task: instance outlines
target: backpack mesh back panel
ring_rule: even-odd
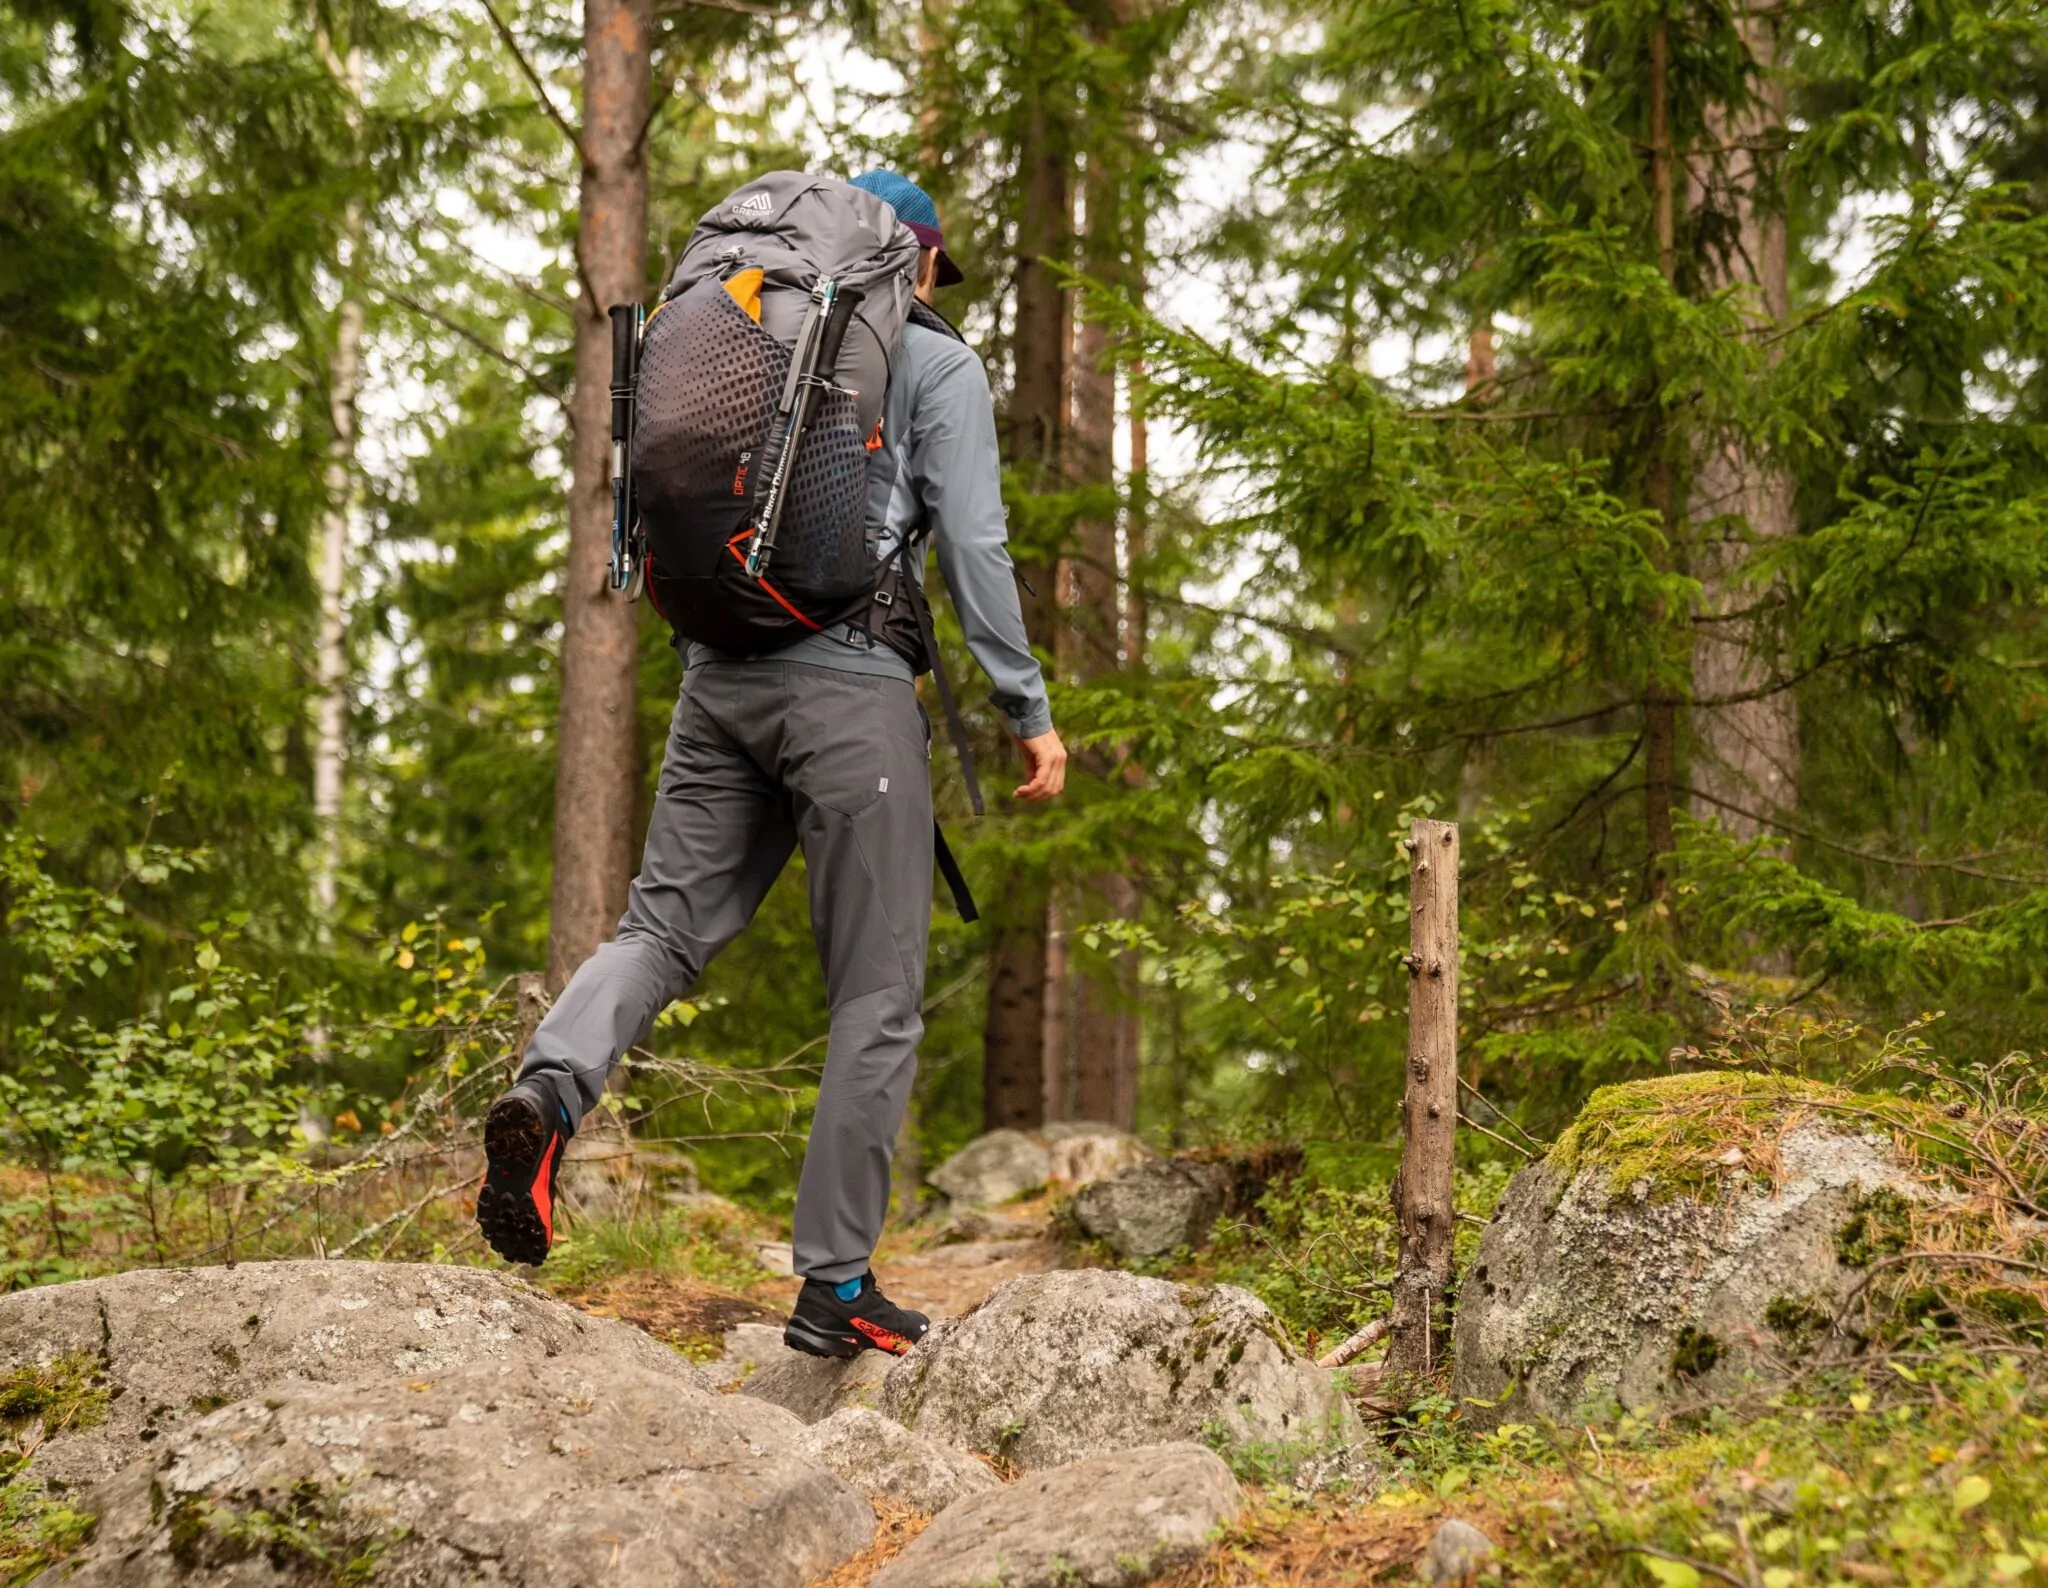
[[[640,506],[654,556],[665,570],[676,575],[709,575],[726,539],[745,527],[752,500],[751,461],[768,432],[789,362],[789,351],[755,324],[715,280],[707,281],[660,309],[648,323],[642,347],[633,463]]]
[[[762,481],[756,463],[770,434],[791,352],[750,318],[716,280],[706,280],[660,310],[648,324],[641,355],[634,465],[639,503],[655,559],[664,572],[681,576],[711,574],[734,536],[744,534]],[[833,602],[869,589],[875,576],[864,530],[868,460],[852,397],[837,390],[825,394],[792,468],[770,580],[791,602]]]

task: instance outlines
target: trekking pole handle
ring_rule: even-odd
[[[609,572],[611,589],[624,589],[630,574],[627,544],[630,506],[628,484],[629,451],[632,429],[640,306],[635,303],[612,305],[608,310],[611,332],[611,417],[613,521],[612,546]]]
[[[856,289],[842,289],[836,293],[824,324],[816,370],[817,378],[828,386],[833,384],[839,357],[850,322],[864,297],[864,293]]]

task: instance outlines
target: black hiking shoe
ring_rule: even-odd
[[[516,1085],[492,1106],[484,1126],[488,1172],[477,1201],[477,1222],[487,1242],[503,1259],[520,1264],[539,1265],[545,1259],[552,1242],[556,1190],[562,1154],[571,1135],[566,1112],[544,1083],[528,1080]]]
[[[925,1335],[930,1325],[925,1315],[895,1306],[882,1295],[871,1272],[862,1278],[860,1293],[851,1301],[841,1300],[833,1283],[818,1279],[806,1279],[784,1333],[785,1344],[795,1350],[822,1357],[850,1358],[867,1348],[899,1355],[907,1354]]]

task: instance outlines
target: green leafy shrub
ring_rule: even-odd
[[[1213,1252],[1215,1279],[1247,1288],[1265,1302],[1297,1340],[1339,1340],[1388,1310],[1388,1279],[1396,1266],[1397,1236],[1389,1183],[1368,1181],[1358,1190],[1336,1188],[1301,1174],[1275,1180],[1257,1200],[1250,1217],[1219,1225]],[[1456,1175],[1453,1200],[1462,1215],[1454,1241],[1460,1271],[1476,1249],[1477,1227],[1504,1192],[1509,1173],[1507,1166],[1487,1163]]]

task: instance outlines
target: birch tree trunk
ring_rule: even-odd
[[[573,434],[568,559],[562,574],[563,619],[548,980],[556,991],[613,931],[623,910],[635,859],[637,610],[608,585],[611,526],[609,431],[610,330],[606,311],[611,304],[638,300],[644,293],[648,182],[645,145],[652,87],[650,0],[585,0],[584,70],[574,390],[568,411]]]
[[[353,275],[360,263],[364,222],[359,204],[351,203],[346,214],[341,255],[336,264],[341,286],[334,345],[330,353],[328,391],[331,426],[324,480],[327,506],[323,516],[317,576],[320,622],[316,667],[316,734],[313,763],[313,804],[317,833],[312,889],[321,941],[328,942],[337,905],[348,698],[346,640],[346,603],[354,487],[364,310]],[[349,98],[352,130],[359,133],[365,74],[363,50],[352,46],[342,60],[330,59]]]
[[[1796,533],[1793,480],[1733,431],[1703,437],[1696,449],[1688,512],[1694,531],[1694,570],[1704,586],[1692,662],[1694,752],[1692,813],[1746,839],[1768,830],[1771,818],[1795,810],[1798,799],[1798,720],[1796,699],[1790,689],[1769,690],[1778,663],[1765,624],[1742,613],[1770,602],[1772,592],[1748,586],[1743,573],[1755,550]],[[1718,220],[1719,245],[1705,251],[1703,286],[1712,291],[1734,288],[1749,295],[1759,335],[1783,323],[1789,314],[1786,218],[1760,151],[1784,128],[1785,90],[1775,72],[1777,4],[1759,2],[1736,16],[1759,75],[1755,101],[1736,111],[1709,115],[1715,152],[1693,165],[1690,198],[1695,211]]]

